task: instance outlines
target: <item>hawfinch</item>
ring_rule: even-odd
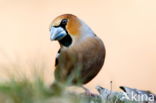
[[[104,63],[105,56],[106,50],[105,52],[105,47],[101,39],[93,32],[91,28],[76,16],[71,14],[65,14],[59,16],[53,20],[50,26],[50,34],[51,32],[50,38],[52,41],[56,40],[58,41],[60,45],[60,49],[58,51],[55,64],[55,73],[54,71],[55,77],[55,82],[58,82],[63,84],[74,85],[80,85],[80,86],[89,82],[90,81],[98,74]]]

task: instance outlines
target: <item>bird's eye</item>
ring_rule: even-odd
[[[67,19],[63,19],[61,22],[61,26],[65,26],[67,23]]]

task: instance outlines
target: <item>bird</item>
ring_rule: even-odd
[[[51,41],[58,41],[60,47],[57,53],[57,55],[55,61],[55,68],[54,75],[55,79],[54,84],[66,84],[70,86],[71,85],[82,86],[90,82],[99,72],[103,66],[105,59],[106,51],[105,46],[103,42],[93,31],[86,23],[76,16],[72,14],[62,14],[54,19],[51,23],[49,28]]]

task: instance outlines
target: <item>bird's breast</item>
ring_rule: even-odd
[[[74,72],[72,71],[76,71],[76,75],[77,73],[79,74],[78,78],[76,78],[72,81],[76,81],[80,80],[84,83],[83,84],[87,83],[95,77],[102,67],[104,62],[105,56],[105,48],[103,43],[102,40],[97,37],[91,37],[93,38],[88,38],[84,41],[78,44],[72,45],[71,47],[67,48],[63,48],[61,51],[60,58],[60,62],[63,58],[65,60],[59,63],[61,64],[58,65],[63,65],[65,70],[64,69],[66,75],[72,75],[70,74]]]

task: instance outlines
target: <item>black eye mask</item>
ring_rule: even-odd
[[[65,27],[67,24],[68,20],[67,19],[63,19],[60,24],[60,27],[66,28]]]
[[[59,40],[59,43],[64,46],[69,47],[72,43],[72,39],[67,30],[66,27],[68,20],[67,19],[63,19],[60,24],[60,25],[56,27],[61,27],[65,30],[67,34],[63,39]]]

